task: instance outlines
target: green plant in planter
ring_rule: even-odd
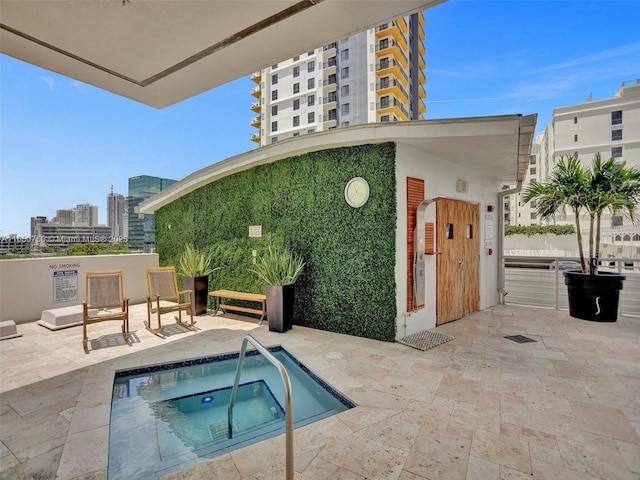
[[[200,315],[205,314],[207,310],[209,275],[219,269],[211,267],[213,257],[213,253],[206,253],[201,251],[196,247],[191,244],[186,244],[183,252],[178,262],[178,272],[183,276],[182,280],[184,288],[193,292],[192,297],[192,311],[194,315]]]
[[[614,214],[624,210],[632,220],[634,211],[640,200],[640,169],[626,167],[626,162],[619,162],[614,156],[604,162],[599,153],[595,155],[590,169],[582,166],[577,155],[562,157],[545,183],[534,181],[524,193],[523,201],[527,203],[537,199],[536,212],[541,218],[548,219],[568,206],[574,215],[579,255],[583,274],[588,271],[583,248],[580,224],[580,216],[583,211],[587,212],[590,220],[589,237],[589,255],[596,274],[601,245],[601,216],[608,209]]]
[[[274,248],[270,245],[266,252],[257,259],[251,271],[257,274],[259,278],[269,285],[276,285],[281,286],[294,284],[301,275],[305,265],[302,258],[295,256],[288,248]]]
[[[258,277],[266,283],[265,288],[267,315],[269,330],[282,333],[292,328],[295,299],[295,283],[302,273],[305,264],[301,258],[296,256],[289,250],[285,248],[274,248],[270,245],[266,252],[257,259],[251,271],[258,275]]]
[[[188,277],[192,277],[209,276],[215,269],[211,268],[213,253],[206,253],[201,251],[196,247],[191,244],[186,244],[183,252],[178,262],[178,272],[182,275]]]
[[[620,291],[626,278],[623,274],[606,272],[598,273],[598,269],[601,241],[601,216],[607,209],[614,214],[624,211],[633,220],[635,208],[640,202],[640,170],[626,167],[626,162],[620,162],[613,156],[604,162],[598,152],[595,156],[590,168],[584,168],[576,155],[562,158],[545,183],[533,182],[524,194],[524,201],[537,200],[536,211],[543,218],[548,218],[568,206],[574,212],[581,267],[581,271],[565,270],[563,274],[568,290],[570,315],[580,319],[611,322],[616,321]],[[588,269],[584,256],[580,226],[580,214],[585,209],[589,216],[589,262]]]

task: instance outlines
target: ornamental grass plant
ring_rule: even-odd
[[[260,255],[257,259],[255,265],[250,270],[268,285],[277,285],[281,286],[294,284],[301,275],[305,265],[301,257],[295,256],[287,247],[275,248],[270,245],[264,254]]]

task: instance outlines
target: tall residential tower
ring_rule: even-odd
[[[255,73],[251,77],[256,84],[250,91],[256,99],[250,107],[257,114],[250,123],[259,130],[251,134],[251,140],[262,146],[291,137],[345,126],[369,123],[421,119],[426,110],[423,101],[426,97],[424,69],[424,18],[422,13],[416,13],[384,24],[322,47],[306,52]]]

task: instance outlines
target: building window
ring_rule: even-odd
[[[278,83],[278,74],[273,74],[272,76],[271,83],[274,85]]]
[[[390,116],[388,115],[384,115],[380,117],[380,122],[389,122],[390,120]]]
[[[315,133],[315,129],[308,129],[307,132],[307,134],[310,134]]]
[[[613,111],[611,115],[611,124],[614,125],[622,124],[622,111],[620,110],[618,111]]]
[[[315,70],[315,61],[310,61],[309,63],[308,61],[307,68],[308,72],[314,72]]]
[[[310,106],[314,106],[315,104],[315,95],[309,95],[307,98],[307,105]]]
[[[293,125],[294,127],[298,127],[300,124],[300,117],[298,116],[294,116],[293,119]]]
[[[576,133],[574,136],[574,142],[578,142],[578,136]]]
[[[278,107],[277,105],[273,105],[271,108],[271,114],[272,116],[276,116],[278,113]]]
[[[327,84],[333,84],[337,83],[337,78],[336,74],[330,74],[328,77]]]
[[[531,166],[532,165],[536,165],[536,156],[532,155],[531,154],[529,162]]]
[[[389,66],[389,60],[388,58],[384,58],[380,60],[379,68],[381,69],[388,68]]]
[[[295,56],[294,58],[293,56],[293,61],[298,61],[299,60],[299,56]]]
[[[272,100],[277,100],[278,98],[278,90],[273,90],[272,93]]]
[[[314,50],[312,50],[308,52],[308,56],[311,56],[315,53]]]
[[[300,68],[299,66],[295,66],[293,69],[293,77],[298,77],[300,74]]]
[[[536,167],[530,167],[530,173],[531,175],[535,175],[536,173]]]
[[[612,133],[611,140],[613,141],[617,141],[622,140],[622,129],[616,129],[618,130],[613,130]]]
[[[611,156],[617,158],[623,157],[622,156],[622,147],[612,147],[611,152]]]
[[[347,127],[349,126],[349,122],[348,121],[346,122],[341,122],[341,127]]]
[[[381,50],[385,49],[389,47],[389,41],[386,37],[385,39],[380,40],[379,45],[379,50]]]
[[[381,108],[386,108],[390,106],[389,96],[382,96],[380,100],[380,104]]]
[[[328,112],[328,120],[337,120],[337,110],[335,109],[330,109]]]
[[[337,102],[337,92],[333,91],[335,92],[329,92],[326,102],[327,103]]]
[[[380,87],[381,89],[386,88],[388,88],[390,83],[389,78],[388,76],[380,79]]]
[[[349,85],[344,85],[342,86],[341,87],[341,96],[344,97],[349,95],[350,88]]]
[[[308,115],[308,123],[314,123],[315,121],[315,112],[309,112]]]
[[[277,69],[278,68],[278,64],[273,64],[271,68],[273,69]]]
[[[614,227],[619,227],[623,225],[623,217],[619,215],[613,215],[611,218],[611,226]]]
[[[300,132],[294,132],[293,135],[293,137],[296,137],[300,135]]]
[[[312,89],[315,88],[315,78],[312,78],[308,79],[308,89]]]
[[[276,136],[277,137],[272,137],[271,139],[271,143],[276,143],[278,141],[278,137]]]
[[[349,76],[349,67],[345,67],[341,69],[341,78],[344,79],[348,78]]]
[[[298,83],[294,83],[293,86],[293,94],[295,94],[299,93],[300,89],[300,84]]]
[[[574,116],[574,124],[577,124],[578,122],[578,117],[576,116]]]
[[[294,99],[293,102],[293,110],[298,110],[300,107],[300,100],[298,99]]]
[[[271,130],[272,132],[276,132],[278,129],[278,123],[277,121],[273,121],[271,124]]]
[[[349,114],[349,103],[346,103],[341,105],[341,113],[342,115],[346,115]]]
[[[532,200],[530,203],[531,208],[536,208],[537,206],[537,200]]]
[[[337,66],[337,60],[335,56],[328,58],[327,65],[328,67]]]
[[[531,212],[530,217],[533,221],[534,220],[537,218],[537,214],[535,212]]]
[[[345,60],[349,59],[349,49],[347,48],[348,49],[343,49],[341,52],[341,60]]]

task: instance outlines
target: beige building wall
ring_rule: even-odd
[[[43,310],[79,305],[85,301],[85,279],[87,271],[121,269],[123,273],[124,291],[131,304],[144,303],[147,295],[146,276],[146,268],[159,266],[158,254],[127,254],[121,255],[75,256],[0,260],[0,321],[12,320],[19,324],[40,319]]]

